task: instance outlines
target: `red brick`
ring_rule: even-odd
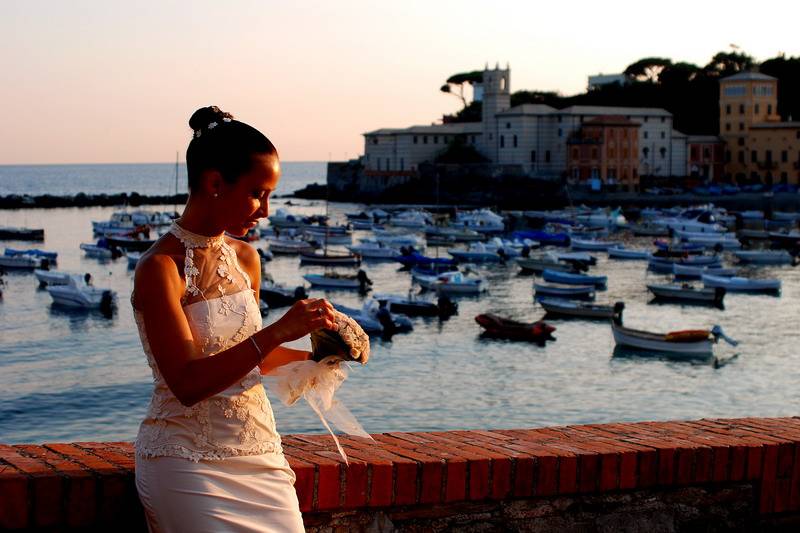
[[[791,477],[790,489],[789,510],[795,511],[800,510],[800,446],[795,448],[794,455],[794,464]]]
[[[657,484],[659,472],[658,465],[658,451],[655,450],[640,452],[637,457],[638,461],[638,475],[637,488],[646,488],[651,487]]]
[[[529,497],[533,494],[534,472],[534,459],[531,457],[520,457],[514,460],[514,483],[512,491],[512,496],[519,498],[524,498]]]
[[[671,485],[674,480],[675,461],[676,449],[668,447],[658,448],[658,458],[657,462],[658,466],[658,472],[657,481],[659,485]]]
[[[578,468],[578,458],[571,454],[558,457],[558,471],[559,475],[558,482],[558,488],[557,490],[559,494],[574,494],[577,490]]]
[[[759,509],[761,513],[771,513],[774,511],[777,486],[777,479],[778,447],[774,445],[766,445],[763,450],[763,467],[760,488]]]
[[[776,513],[782,513],[788,511],[790,507],[791,480],[787,479],[778,479],[776,483],[776,490],[774,507],[773,511]]]
[[[637,458],[643,452],[631,451],[627,451],[620,454],[620,463],[619,486],[620,490],[634,489],[637,485]]]
[[[792,444],[779,445],[779,451],[776,477],[779,479],[787,479],[791,477],[793,468],[794,458],[794,451],[796,446]]]
[[[28,479],[22,472],[9,465],[0,462],[0,499],[0,528],[15,529],[27,528],[30,524],[29,517],[32,499],[29,493]],[[4,453],[2,458],[7,458],[8,454]]]
[[[352,509],[366,506],[368,494],[368,471],[366,462],[355,459],[351,457],[348,464],[345,468],[345,499],[344,504],[345,508]]]
[[[323,452],[311,452],[294,448],[290,450],[285,450],[285,454],[315,465],[316,475],[316,480],[314,503],[314,510],[328,510],[340,508],[341,486],[340,468],[341,460],[335,453],[336,460],[319,454]]]
[[[726,446],[717,446],[712,449],[713,457],[713,462],[712,481],[717,482],[721,482],[728,481],[729,477],[729,469],[731,461],[732,451],[730,447]]]
[[[490,497],[494,500],[501,500],[505,499],[510,495],[512,486],[511,486],[513,466],[513,460],[508,458],[506,459],[498,459],[491,462],[492,469],[491,473],[492,485]]]
[[[539,496],[547,496],[557,494],[558,488],[558,458],[554,455],[543,455],[535,457],[536,467],[536,479],[534,495]]]
[[[469,477],[469,500],[479,500],[486,499],[489,495],[490,488],[489,484],[490,464],[490,459],[479,459],[468,461]]]
[[[763,450],[761,446],[756,447],[752,446],[747,449],[747,459],[746,480],[757,480],[761,477],[762,471],[762,464]]]
[[[313,510],[313,501],[315,469],[314,465],[300,459],[293,457],[287,452],[285,456],[296,476],[296,479],[294,487],[297,494],[301,512],[305,513]]]

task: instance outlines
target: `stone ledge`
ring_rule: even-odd
[[[296,490],[308,525],[323,523],[343,513],[361,517],[368,516],[444,516],[449,508],[497,503],[507,506],[515,501],[589,497],[646,491],[682,490],[689,487],[719,488],[745,485],[753,488],[753,512],[765,518],[800,512],[800,417],[602,424],[531,429],[388,433],[373,435],[375,442],[353,436],[340,439],[351,463],[345,466],[329,435],[286,435],[283,440],[286,456],[297,475]],[[37,445],[0,445],[0,528],[81,528],[113,523],[145,527],[133,480],[134,460],[131,442],[81,442]]]

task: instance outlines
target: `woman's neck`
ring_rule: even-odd
[[[197,202],[193,202],[191,196],[182,214],[176,221],[181,227],[190,232],[200,235],[210,237],[216,237],[222,235],[225,229],[216,224],[208,215],[211,210],[211,206],[201,205]]]

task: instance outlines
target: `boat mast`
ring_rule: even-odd
[[[174,206],[174,212],[177,213],[177,206],[178,184],[179,161],[179,153],[180,152],[176,151],[175,177],[175,183]]]

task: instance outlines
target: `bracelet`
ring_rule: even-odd
[[[264,358],[264,355],[261,349],[257,343],[254,338],[254,336],[250,336],[249,338],[258,354],[257,366],[258,365],[260,365]]]

